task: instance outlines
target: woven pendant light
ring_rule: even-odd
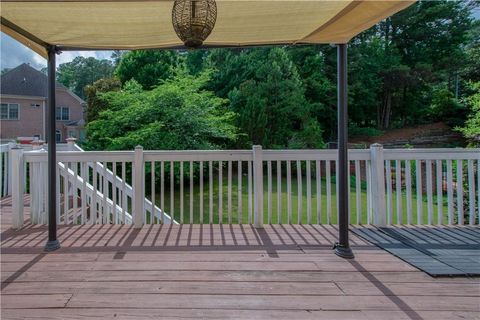
[[[175,0],[172,12],[172,21],[174,29],[179,38],[183,41],[186,47],[195,48],[200,47],[212,31],[215,25],[217,13],[217,9],[215,0]]]

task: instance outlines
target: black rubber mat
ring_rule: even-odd
[[[474,227],[467,226],[463,227],[390,227],[386,228],[360,227],[353,228],[352,231],[359,236],[396,256],[415,267],[427,273],[432,276],[480,276],[480,227]]]

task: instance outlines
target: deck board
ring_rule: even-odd
[[[351,243],[356,256],[354,261],[344,260],[334,255],[331,249],[338,231],[336,226],[324,226],[274,225],[258,230],[249,225],[186,225],[180,226],[156,225],[135,229],[129,226],[107,225],[61,225],[58,232],[62,248],[55,252],[46,254],[42,250],[47,238],[46,226],[35,226],[28,223],[28,206],[24,208],[27,222],[21,230],[10,230],[11,210],[9,198],[1,201],[1,237],[2,241],[1,270],[1,319],[85,319],[97,317],[104,319],[176,319],[180,318],[227,319],[477,319],[480,312],[480,278],[433,278],[388,253],[352,234]],[[460,243],[469,241],[469,237],[462,238],[457,229],[446,233],[446,237],[455,239]]]

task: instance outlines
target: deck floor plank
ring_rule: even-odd
[[[28,198],[25,203],[26,225],[19,230],[10,229],[11,217],[11,202],[9,198],[0,200],[1,210],[1,319],[8,319],[215,319],[357,319],[362,320],[411,319],[478,319],[480,312],[480,278],[433,278],[360,238],[352,234],[352,247],[357,257],[354,261],[343,260],[332,253],[331,246],[336,240],[337,226],[267,225],[259,231],[250,225],[156,225],[135,229],[130,226],[106,225],[60,225],[58,233],[62,248],[56,252],[45,254],[43,249],[47,236],[47,227],[28,224]],[[463,230],[457,227],[450,235],[458,238]]]

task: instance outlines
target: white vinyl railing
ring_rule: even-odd
[[[12,170],[10,158],[9,153],[12,148],[16,147],[16,142],[10,142],[8,143],[0,144],[0,197],[5,197],[12,194]],[[68,144],[64,143],[56,145],[58,151],[64,151],[68,150]],[[21,146],[24,151],[30,151],[34,149],[34,145],[29,144],[21,145]],[[27,188],[27,181],[26,179],[27,175],[24,175],[24,187]],[[48,149],[47,145],[43,145],[43,148]],[[29,170],[26,167],[25,170]]]
[[[160,223],[248,223],[260,227],[265,223],[334,224],[338,223],[336,174],[337,170],[337,150],[264,150],[258,145],[251,150],[207,151],[144,151],[140,146],[133,151],[95,152],[71,151],[57,153],[58,166],[57,179],[57,210],[59,223],[133,223],[137,226]],[[479,175],[480,149],[385,149],[377,144],[365,150],[349,150],[349,217],[352,224],[372,224],[380,226],[396,224],[478,224],[480,196],[480,180]],[[46,223],[45,203],[46,183],[46,152],[38,151],[25,152],[14,148],[12,155],[14,172],[21,172],[25,163],[29,169],[12,181],[13,198],[18,227],[23,224],[23,208],[20,200],[25,192],[31,194],[32,223]],[[20,187],[19,179],[29,180],[26,187]],[[30,179],[22,178],[28,172]]]

